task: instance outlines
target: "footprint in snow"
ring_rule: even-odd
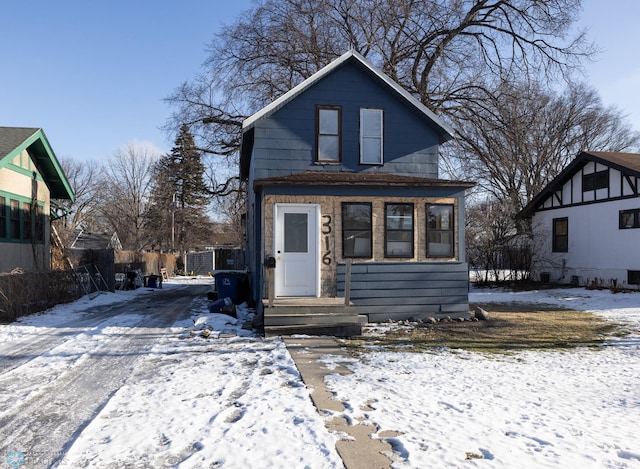
[[[191,456],[204,448],[204,445],[198,441],[185,448],[177,454],[173,455],[169,455],[165,457],[163,463],[158,467],[170,467],[178,465],[184,462],[191,457]]]

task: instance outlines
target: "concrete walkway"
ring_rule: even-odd
[[[335,399],[333,394],[327,389],[324,379],[327,374],[351,374],[350,370],[340,364],[335,368],[329,369],[319,361],[324,355],[330,355],[347,357],[345,350],[338,345],[333,337],[305,337],[282,337],[299,371],[304,382],[311,392],[311,398],[321,416],[328,417],[333,414],[340,413],[346,409],[343,403]],[[379,438],[373,439],[370,435],[375,434],[388,438],[398,436],[395,432],[380,432],[374,426],[356,422],[349,423],[344,417],[336,416],[332,420],[325,419],[325,424],[328,430],[339,435],[339,439],[336,444],[336,448],[343,461],[346,469],[390,469],[391,460],[385,455],[392,453],[391,445]],[[348,439],[344,439],[343,434],[348,434]]]

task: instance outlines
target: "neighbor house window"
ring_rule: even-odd
[[[316,120],[317,124],[317,161],[324,162],[339,162],[341,158],[341,109],[338,107],[327,107],[317,106],[317,116]]]
[[[379,109],[368,109],[362,108],[360,111],[360,163],[365,164],[383,164],[383,110]]]
[[[7,215],[6,198],[0,195],[0,238],[7,238]]]
[[[414,209],[413,204],[405,203],[400,204],[392,203],[387,203],[385,206],[385,257],[396,257],[409,258],[413,257],[414,217]]]
[[[627,285],[640,285],[640,270],[629,270],[628,273]]]
[[[348,258],[372,258],[372,205],[369,203],[342,203],[342,223],[343,257]]]
[[[36,240],[41,242],[44,241],[44,225],[45,227],[44,207],[41,205],[37,205],[36,210],[35,224],[36,236]]]
[[[32,240],[32,228],[31,207],[28,202],[23,202],[23,234],[24,234],[23,238],[26,240]]]
[[[10,200],[10,239],[21,239],[21,220],[20,205],[19,201],[15,200]]]
[[[583,192],[607,188],[609,187],[609,169],[588,174],[583,174],[582,183],[582,188]]]
[[[426,204],[426,223],[427,249],[426,253],[427,257],[454,257],[454,205],[450,204]]]
[[[640,209],[635,209],[633,210],[624,210],[619,212],[619,229],[623,229],[640,228]]]
[[[559,218],[553,219],[553,231],[552,252],[568,252],[568,218]]]

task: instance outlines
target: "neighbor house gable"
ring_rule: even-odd
[[[67,199],[74,200],[74,193],[42,129],[38,128],[4,127],[0,127],[0,169],[6,167],[19,172],[29,170],[25,165],[15,165],[16,157],[21,157],[25,152],[34,164],[37,172],[49,189],[51,198],[58,199]]]
[[[518,214],[518,218],[529,218],[537,211],[561,208],[628,198],[640,197],[640,154],[615,152],[586,152],[581,153],[555,178]]]

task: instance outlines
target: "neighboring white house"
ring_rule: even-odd
[[[531,216],[534,235],[532,279],[536,280],[583,285],[596,281],[605,285],[640,285],[640,154],[599,152],[582,152],[550,183],[545,187],[518,216],[527,218]]]

